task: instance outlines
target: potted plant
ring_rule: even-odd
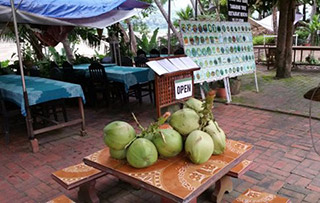
[[[232,78],[230,78],[230,87],[231,95],[236,95],[240,93],[241,81],[241,79],[239,79],[236,77]]]

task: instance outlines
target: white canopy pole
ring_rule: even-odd
[[[37,142],[37,141],[34,137],[32,122],[31,114],[30,113],[28,97],[25,81],[25,78],[24,73],[22,60],[21,49],[20,45],[18,29],[16,16],[16,12],[13,0],[10,0],[11,4],[13,20],[15,32],[16,41],[18,57],[19,59],[19,64],[21,76],[22,86],[24,99],[26,112],[27,113],[26,118],[27,131],[28,133],[29,139],[31,139],[31,143],[33,142]],[[35,152],[38,149],[34,149]]]
[[[171,50],[171,42],[170,29],[169,22],[168,25],[168,54],[170,54]],[[168,21],[171,21],[171,0],[169,0],[168,5]]]

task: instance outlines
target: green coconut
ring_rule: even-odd
[[[226,147],[226,137],[224,132],[219,126],[217,122],[213,122],[212,119],[209,123],[203,130],[208,133],[211,137],[213,141],[214,147],[213,155],[218,155],[223,153]]]
[[[203,105],[202,101],[199,100],[194,98],[191,98],[187,100],[184,105],[184,108],[188,108],[192,109],[197,112],[199,112],[203,110]]]
[[[107,146],[113,149],[118,150],[122,150],[136,137],[136,133],[133,127],[129,124],[125,122],[121,121],[115,121],[111,123],[110,123],[106,126],[105,126],[103,130],[104,134],[104,141]]]
[[[117,150],[110,148],[109,147],[110,156],[115,159],[120,159],[118,160],[125,159],[126,157],[126,149],[121,150]]]
[[[169,129],[160,129],[159,133],[154,136],[152,141],[156,147],[158,149],[157,150],[162,157],[173,157],[180,153],[182,151],[183,145],[183,141],[181,136],[178,132],[173,129],[167,128]]]
[[[128,162],[132,167],[139,168],[144,168],[149,166],[153,164],[157,161],[158,157],[158,153],[156,148],[154,144],[149,140],[144,138],[138,138],[130,145],[127,151],[126,157]]]
[[[211,136],[208,134],[204,132],[199,130],[196,130],[189,134],[189,135],[186,140],[185,145],[185,151],[188,156],[193,163],[197,164],[201,164],[207,161],[208,161],[212,154],[214,149],[214,147]]]
[[[199,120],[200,118],[198,114],[193,110],[189,108],[183,108],[185,109],[181,109],[172,114],[170,121],[171,122],[169,122],[172,127],[182,135],[186,136],[187,135],[191,132],[199,128]]]

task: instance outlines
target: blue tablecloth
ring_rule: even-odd
[[[67,98],[81,97],[85,104],[85,98],[82,89],[80,85],[53,80],[44,78],[36,77],[31,77],[25,76],[26,86],[28,95],[29,105],[33,105],[49,101],[58,99]],[[0,77],[0,95],[4,100],[8,100],[20,106],[22,115],[26,116],[26,113],[23,95],[22,87],[21,76],[17,75],[4,75]]]
[[[148,68],[135,67],[119,66],[108,64],[101,64],[105,66],[105,70],[108,78],[109,80],[124,83],[126,92],[127,92],[130,87],[134,85],[154,80],[154,73],[152,69]],[[88,68],[90,64],[79,64],[81,65],[76,65],[75,64],[74,69],[81,70],[85,70],[86,72],[86,76],[89,77],[89,73]]]

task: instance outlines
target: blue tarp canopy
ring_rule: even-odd
[[[118,22],[134,15],[141,11],[141,9],[147,8],[149,4],[133,0],[55,0],[14,0],[15,7],[17,11],[16,14],[18,23],[44,24],[45,25],[60,25],[81,26],[102,28]],[[5,22],[12,21],[11,5],[9,0],[0,0],[0,22]]]

